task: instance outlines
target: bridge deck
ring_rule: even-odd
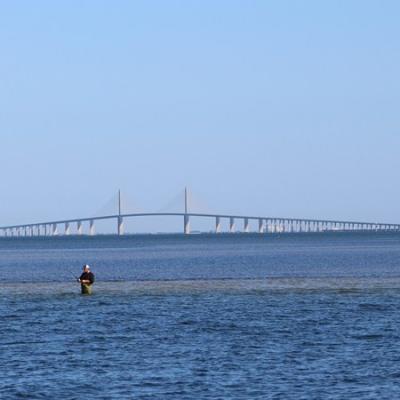
[[[38,227],[43,226],[89,222],[93,224],[94,221],[113,219],[119,219],[141,217],[171,216],[182,217],[187,219],[191,217],[227,219],[234,220],[238,219],[247,221],[254,220],[278,224],[312,224],[329,225],[333,227],[337,225],[359,227],[363,227],[366,229],[400,229],[400,224],[373,222],[364,222],[349,220],[335,220],[313,219],[279,217],[243,215],[233,214],[188,213],[176,212],[158,212],[156,213],[149,212],[145,213],[114,214],[110,215],[89,217],[57,220],[24,224],[1,226],[0,229],[1,231]]]

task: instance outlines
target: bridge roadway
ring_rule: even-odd
[[[250,232],[250,221],[258,221],[258,233],[300,232],[352,231],[400,231],[400,224],[378,223],[350,221],[310,219],[266,217],[220,214],[188,213],[179,212],[171,213],[144,213],[117,214],[93,217],[69,219],[27,224],[4,226],[0,227],[0,236],[51,236],[59,234],[59,226],[64,224],[64,229],[61,234],[68,235],[72,234],[71,225],[76,223],[76,229],[74,233],[79,235],[83,234],[83,224],[88,222],[89,226],[88,235],[95,235],[95,221],[115,219],[117,223],[117,235],[124,235],[124,218],[168,216],[183,217],[184,226],[183,233],[190,234],[190,217],[207,218],[215,218],[215,233],[221,232],[221,219],[228,219],[229,223],[229,232],[232,233],[236,232],[236,220],[243,220],[243,232]]]

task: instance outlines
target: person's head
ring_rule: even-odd
[[[83,271],[86,272],[90,272],[90,269],[89,265],[85,264],[83,267]]]

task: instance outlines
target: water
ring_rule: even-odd
[[[144,236],[117,238],[113,237],[0,240],[0,399],[14,399],[238,399],[391,399],[400,397],[400,312],[400,236],[386,234],[316,234],[271,236],[250,235],[192,236]],[[90,263],[97,279],[93,296],[81,296],[72,275],[79,275],[81,264]]]

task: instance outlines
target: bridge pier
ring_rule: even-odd
[[[95,235],[95,231],[94,220],[90,220],[89,227],[89,235],[91,236]]]
[[[82,221],[77,221],[77,233],[78,235],[82,235],[83,231],[82,225]]]
[[[264,231],[264,221],[263,219],[259,219],[258,222],[258,231],[261,235]]]
[[[70,236],[70,224],[71,223],[67,222],[65,224],[64,230],[64,234],[68,236],[69,234]]]
[[[118,236],[120,236],[124,234],[124,226],[123,217],[119,216],[118,215],[117,224],[117,230]]]
[[[244,218],[244,231],[245,233],[249,233],[250,231],[249,223],[249,219],[248,218]]]
[[[235,231],[235,219],[232,217],[230,217],[229,230],[230,233],[234,233]]]
[[[186,235],[190,234],[190,218],[188,214],[184,214],[184,234]]]
[[[272,219],[270,219],[269,228],[270,233],[275,233],[275,229],[274,220]]]
[[[220,233],[221,231],[221,219],[218,215],[215,220],[215,231],[216,233]]]
[[[52,235],[54,236],[58,235],[58,227],[56,223],[55,222],[52,226]]]

